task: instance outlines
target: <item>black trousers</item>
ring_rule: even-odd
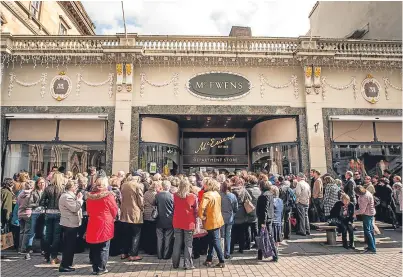
[[[75,250],[77,234],[78,232],[78,227],[72,227],[74,228],[62,226],[63,236],[63,245],[62,260],[60,266],[64,268],[72,267],[73,263]]]
[[[145,252],[146,254],[153,255],[157,254],[157,242],[156,227],[156,223],[157,222],[153,221],[144,220],[141,233],[141,247]]]
[[[291,215],[291,211],[284,207],[283,217],[284,227],[283,225],[284,235],[284,239],[290,239],[291,227],[290,217]]]
[[[122,252],[123,244],[127,242],[123,240],[127,234],[125,232],[124,227],[125,223],[119,221],[115,221],[114,224],[114,236],[111,240],[110,245],[110,255],[112,256],[116,256],[122,254]]]
[[[109,254],[110,241],[100,243],[96,244],[90,244],[90,260],[92,263],[93,272],[105,272]]]
[[[230,253],[233,253],[235,244],[238,243],[239,245],[239,251],[242,252],[245,248],[246,235],[248,227],[248,224],[246,223],[242,223],[244,224],[234,224],[232,228],[231,239],[231,249]]]
[[[87,244],[84,238],[84,235],[86,231],[88,222],[88,216],[83,216],[82,223],[78,228],[77,241],[75,251],[75,253],[81,253],[85,252],[85,247],[86,249]]]
[[[342,224],[338,224],[337,226],[342,235],[343,246],[348,246],[346,245],[353,246],[354,244],[354,228],[351,223],[346,224],[344,223],[340,223]],[[347,232],[349,236],[349,244],[347,244]]]
[[[253,223],[246,223],[245,232],[245,249],[250,249],[251,247],[251,242],[254,242],[256,246],[257,245],[256,243],[256,239],[255,239],[258,234],[258,225],[257,221]]]
[[[122,250],[122,254],[125,254],[133,257],[138,256],[139,248],[140,244],[140,240],[142,229],[142,224],[141,224],[124,223],[124,227],[126,236],[126,239],[123,245]]]

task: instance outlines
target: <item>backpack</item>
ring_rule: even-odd
[[[284,193],[284,198],[283,200],[285,208],[291,209],[295,207],[296,202],[296,198],[295,194],[291,188],[287,187],[287,190],[282,192]]]

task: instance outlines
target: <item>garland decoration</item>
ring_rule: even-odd
[[[36,86],[37,84],[41,83],[41,89],[40,94],[43,99],[44,96],[46,91],[47,77],[47,73],[43,73],[42,72],[41,77],[39,80],[29,83],[18,80],[16,74],[15,74],[11,72],[9,75],[10,75],[10,79],[8,89],[8,96],[11,97],[11,94],[15,83],[21,86],[28,87]]]
[[[84,80],[82,75],[81,73],[77,73],[77,74],[76,95],[79,96],[80,94],[81,82],[82,82],[88,86],[95,87],[99,87],[104,85],[109,84],[108,93],[110,98],[112,97],[113,93],[113,80],[114,75],[113,73],[109,73],[108,75],[108,79],[99,83],[94,83]]]
[[[390,82],[389,78],[385,77],[382,79],[384,80],[385,88],[385,92],[386,100],[389,100],[390,99],[389,94],[389,88],[391,87],[395,89],[396,90],[398,90],[403,91],[403,89],[400,87],[394,85]]]
[[[297,100],[299,96],[298,79],[296,75],[292,75],[290,80],[288,83],[280,85],[271,84],[264,76],[262,73],[260,76],[260,92],[262,99],[264,96],[264,89],[265,91],[264,85],[266,85],[272,88],[277,89],[281,89],[286,88],[292,85],[294,88],[294,95]]]
[[[148,80],[145,73],[141,73],[140,76],[140,95],[142,98],[144,94],[145,84],[147,84],[151,86],[156,87],[158,88],[167,86],[171,84],[173,84],[174,95],[177,96],[178,96],[179,75],[180,74],[176,73],[173,74],[171,79],[170,80],[163,83],[153,83]]]
[[[327,86],[328,86],[333,89],[338,90],[343,90],[347,89],[351,87],[353,88],[354,98],[357,99],[357,92],[356,83],[356,79],[355,77],[351,77],[351,80],[349,84],[342,86],[333,85],[327,82],[326,78],[324,75],[321,79],[322,94],[322,98],[325,99],[326,97]]]

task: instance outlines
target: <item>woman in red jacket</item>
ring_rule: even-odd
[[[179,185],[178,191],[174,196],[174,210],[173,217],[174,237],[175,237],[172,257],[173,267],[175,269],[179,267],[182,247],[183,243],[185,245],[184,250],[184,266],[186,270],[194,269],[192,257],[192,250],[193,232],[195,228],[198,207],[197,198],[194,194],[190,193],[190,183],[186,180],[182,180]]]
[[[114,221],[117,215],[118,209],[113,193],[107,190],[108,180],[105,176],[97,179],[95,186],[93,187],[93,191],[87,194],[87,202],[86,206],[89,219],[87,229],[86,240],[90,245],[90,259],[92,263],[93,270],[93,274],[100,275],[107,273],[106,265],[108,260],[110,241],[113,237],[114,233]]]

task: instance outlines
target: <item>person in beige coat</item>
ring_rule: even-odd
[[[78,186],[73,180],[69,180],[65,187],[65,192],[61,195],[59,200],[60,220],[60,225],[62,226],[64,234],[63,252],[62,259],[59,269],[59,272],[70,272],[76,270],[72,267],[74,256],[75,248],[78,229],[81,224],[82,219],[82,215],[83,195],[80,193],[76,194]]]
[[[141,234],[141,230],[143,222],[144,203],[143,192],[140,182],[140,177],[136,176],[131,179],[131,180],[124,183],[121,188],[122,199],[121,208],[121,216],[120,221],[124,223],[125,234],[127,234],[127,242],[123,243],[123,252],[120,259],[125,259],[129,257],[129,261],[138,261],[142,259],[138,254]]]

